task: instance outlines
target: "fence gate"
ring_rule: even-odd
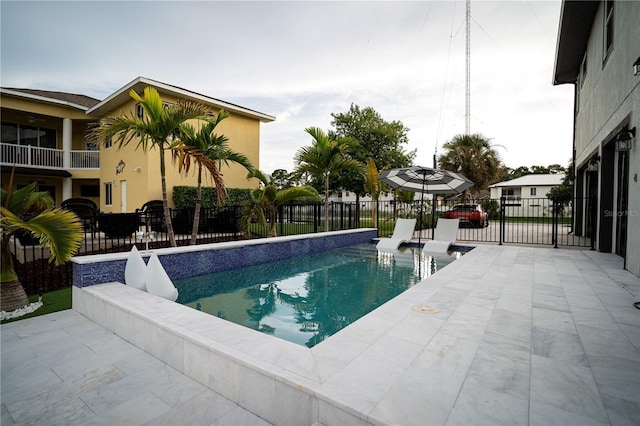
[[[575,232],[576,214],[580,213],[573,207],[582,205],[582,199],[575,199],[568,202],[562,202],[556,199],[540,198],[530,198],[526,199],[502,196],[500,200],[500,217],[499,221],[500,243],[552,245],[555,247],[566,246],[591,247],[591,238],[584,236],[582,231]]]

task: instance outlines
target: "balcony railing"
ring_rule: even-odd
[[[99,169],[100,163],[99,151],[82,151],[72,150],[70,153],[70,162],[71,168],[82,169]]]
[[[26,145],[20,145],[0,143],[0,163],[7,165],[25,166],[42,168],[59,169],[64,168],[64,150],[59,149],[43,148]],[[70,169],[98,169],[100,165],[99,158],[99,151],[86,151],[72,150],[70,153]]]

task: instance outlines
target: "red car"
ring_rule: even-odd
[[[458,218],[460,221],[460,226],[471,226],[481,228],[489,225],[488,219],[488,215],[479,204],[461,204],[459,205],[455,205],[452,209],[445,212],[444,217],[448,219],[453,219]]]

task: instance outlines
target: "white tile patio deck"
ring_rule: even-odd
[[[640,424],[640,312],[631,305],[640,299],[640,280],[623,270],[621,257],[587,251],[505,246],[479,246],[470,253],[312,349],[285,342],[117,284],[108,284],[74,291],[74,310],[2,325],[2,424],[275,424],[390,424],[435,425],[519,424],[539,425]],[[439,313],[425,314],[410,309],[417,303],[439,308]]]

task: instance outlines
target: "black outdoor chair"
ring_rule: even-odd
[[[166,227],[164,219],[164,208],[162,200],[152,200],[143,204],[141,208],[136,210],[136,214],[138,214],[140,218],[140,223],[145,225],[147,231],[166,232]]]
[[[94,209],[94,210],[98,210],[98,208],[95,202],[89,199],[83,198],[78,198],[70,198],[63,201],[62,200],[61,206],[62,208],[66,208],[66,206],[71,205],[86,205]]]
[[[82,198],[71,198],[63,201],[61,204],[61,208],[71,211],[82,221],[85,231],[90,231],[93,235],[97,229],[96,223],[98,211],[96,203],[91,200]]]

